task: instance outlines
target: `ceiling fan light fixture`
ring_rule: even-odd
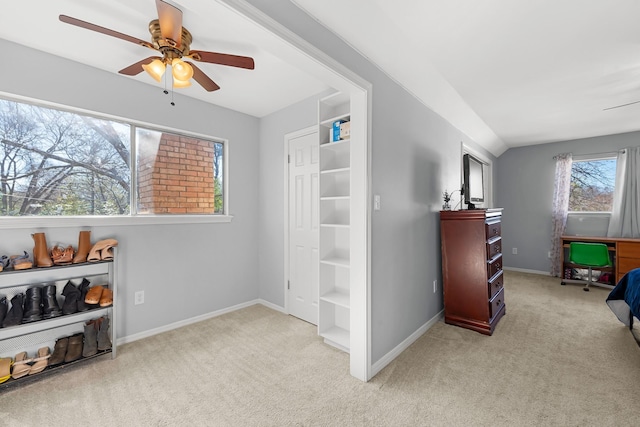
[[[193,70],[191,66],[187,63],[183,61],[179,58],[174,58],[171,63],[172,67],[172,73],[175,80],[184,81],[189,81],[193,76]]]
[[[185,88],[191,86],[191,81],[189,80],[182,80],[176,79],[174,76],[173,81],[173,87],[176,88]]]
[[[164,62],[159,59],[154,59],[151,63],[147,64],[143,64],[142,67],[149,75],[157,81],[161,83],[161,79],[164,74],[166,68]]]

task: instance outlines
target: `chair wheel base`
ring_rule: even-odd
[[[563,286],[567,285],[565,284],[567,283],[563,281],[562,280],[560,284]]]
[[[583,288],[583,291],[589,292],[590,291],[589,288],[585,288],[587,287]]]

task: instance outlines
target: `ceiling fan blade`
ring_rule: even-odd
[[[162,59],[161,57],[155,56],[151,56],[120,70],[119,73],[122,74],[132,76],[136,75],[143,71],[142,65],[148,64],[152,62],[153,60],[158,59]]]
[[[193,69],[193,79],[197,81],[204,89],[210,92],[220,89],[220,87],[203,72],[193,63],[187,62]]]
[[[103,27],[84,21],[64,15],[59,15],[59,20],[63,22],[83,28],[87,29],[131,42],[149,48],[156,50],[151,43],[113,30]]]
[[[636,101],[632,102],[615,106],[602,109],[605,111],[618,108],[627,106],[635,104],[640,103],[640,101]]]
[[[189,55],[193,60],[210,63],[249,69],[254,69],[254,60],[250,57],[233,55],[213,52],[191,50]]]
[[[179,47],[181,45],[182,29],[182,11],[174,6],[161,0],[156,0],[156,4],[161,32],[163,38],[170,39],[176,42]]]

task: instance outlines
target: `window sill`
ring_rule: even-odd
[[[233,215],[140,215],[138,216],[117,216],[119,217],[99,216],[55,217],[8,217],[0,218],[0,229],[33,228],[89,227],[112,226],[168,225],[191,224],[228,223],[232,221]]]

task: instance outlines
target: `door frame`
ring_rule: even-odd
[[[372,150],[372,106],[373,87],[372,83],[300,36],[253,5],[246,0],[215,0],[234,10],[262,27],[278,38],[286,42],[303,55],[296,56],[297,66],[322,81],[335,90],[350,94],[352,124],[351,139],[358,142],[356,153],[351,155],[359,171],[355,180],[358,185],[357,197],[351,197],[356,217],[352,224],[359,224],[351,230],[353,247],[358,249],[352,260],[351,270],[356,272],[355,276],[356,290],[351,294],[352,307],[351,324],[352,344],[350,351],[350,374],[362,381],[368,381],[375,373],[372,364],[372,311],[371,304],[372,282],[371,274],[372,194],[371,154]]]
[[[290,255],[290,239],[289,227],[290,223],[289,210],[290,203],[289,184],[289,144],[291,140],[314,133],[319,134],[319,125],[315,125],[285,134],[284,139],[284,150],[283,163],[284,177],[283,181],[284,185],[284,259],[284,279],[283,283],[284,295],[284,312],[289,315],[290,314],[289,305],[289,291],[288,286],[290,279],[290,270],[291,266],[289,261]]]

